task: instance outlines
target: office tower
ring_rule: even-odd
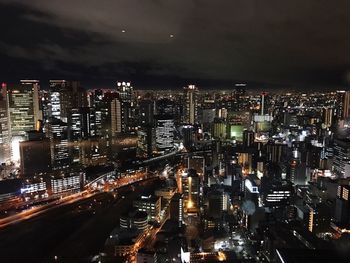
[[[50,98],[50,116],[63,121],[63,122],[67,122],[70,110],[73,108],[77,108],[86,106],[87,104],[86,92],[82,88],[79,82],[75,81],[57,80],[50,80],[50,92],[49,90]]]
[[[191,148],[194,144],[194,127],[191,125],[185,125],[184,127],[183,125],[182,131],[183,141],[183,145],[187,148]]]
[[[189,85],[186,87],[184,87],[184,123],[194,125],[197,121],[198,92],[198,88],[194,85]]]
[[[96,135],[96,117],[94,108],[86,107],[82,107],[78,108],[72,108],[70,111],[68,120],[68,124],[70,131],[69,135],[70,137],[70,141],[73,141],[81,139],[86,139],[90,137],[92,137]]]
[[[50,97],[50,92],[47,90],[40,90],[39,93],[39,106],[42,112],[42,118],[43,122],[44,122],[48,121],[51,115]]]
[[[138,129],[137,133],[138,141],[137,139],[138,145],[137,144],[138,150],[138,155],[142,156],[151,157],[153,153],[156,149],[155,150],[156,144],[155,146],[156,139],[155,128],[151,127],[144,127]]]
[[[160,151],[164,151],[168,150],[173,149],[174,145],[174,130],[175,132],[174,122],[173,118],[170,116],[157,116],[156,119],[156,124],[157,122],[156,129],[156,146],[159,152]]]
[[[95,109],[95,115],[96,135],[102,138],[108,139],[110,135],[110,125],[111,121],[110,112],[110,107],[111,101],[113,97],[117,97],[117,93],[111,93],[110,91],[106,90],[97,89],[90,92],[89,101],[89,105],[90,107]]]
[[[139,117],[138,115],[139,122],[138,120],[139,127],[143,127],[152,126],[154,125],[155,105],[155,102],[151,100],[146,99],[141,101],[140,101],[138,107],[139,105]],[[162,114],[160,115],[164,115],[166,114]]]
[[[68,127],[66,123],[59,119],[51,118],[47,125],[47,134],[50,139],[51,149],[51,158],[52,168],[55,170],[61,169],[68,168],[70,164],[69,146],[68,137]]]
[[[0,163],[6,163],[10,161],[11,159],[11,135],[9,127],[10,123],[9,122],[9,116],[7,100],[7,86],[4,82],[1,87],[0,100]]]
[[[20,163],[21,171],[22,175],[32,175],[49,172],[51,169],[51,158],[50,139],[46,138],[44,133],[39,131],[28,131],[28,140],[19,143],[20,151]]]
[[[149,157],[152,156],[153,151],[155,147],[155,139],[156,135],[155,126],[155,102],[149,99],[145,99],[139,102],[138,123],[138,128],[137,132],[138,136],[138,153],[141,155],[145,155]]]
[[[127,132],[134,131],[136,126],[135,119],[135,100],[133,88],[130,82],[117,82],[117,92],[119,95],[121,111],[123,125],[122,126],[122,132]]]
[[[343,95],[342,114],[343,112],[342,119],[346,119],[350,117],[350,91],[345,91],[345,93]]]
[[[39,109],[39,81],[35,80],[21,80],[20,86],[12,86],[8,88],[7,92],[7,96],[9,111],[10,121],[12,149],[12,156],[13,160],[19,160],[19,141],[25,140],[27,131],[34,130],[38,121],[42,119],[40,110]]]
[[[262,92],[260,96],[260,115],[265,115],[269,113],[269,108],[268,110],[269,102],[270,99],[266,92]]]
[[[91,140],[88,140],[96,135],[96,127],[95,123],[96,119],[95,111],[93,108],[85,107],[78,108],[72,108],[69,114],[68,121],[68,137],[69,143],[70,157],[73,163],[82,162],[86,154],[90,152]]]
[[[350,223],[350,201],[349,197],[350,187],[349,185],[338,185],[335,210],[335,218],[336,222],[342,226],[344,226]]]
[[[343,119],[344,111],[344,105],[345,91],[341,90],[338,90],[336,94],[336,108],[335,106],[336,112],[336,116],[337,120],[339,120]]]
[[[132,103],[134,99],[134,94],[133,87],[132,87],[130,82],[117,82],[117,91],[121,100],[124,102],[127,102]]]
[[[39,104],[38,100],[38,96],[39,82],[37,81],[32,81],[22,82],[19,86],[12,86],[8,88],[7,93],[9,109],[11,129],[13,137],[26,137],[26,131],[35,129],[35,125],[37,120],[39,120],[40,113],[39,112]]]
[[[333,125],[334,121],[334,108],[328,107],[324,107],[322,110],[322,120],[325,127],[329,128]]]
[[[189,169],[188,171],[183,174],[181,179],[182,181],[182,191],[184,198],[184,206],[186,212],[187,210],[187,213],[197,212],[199,208],[200,202],[200,178],[196,172],[195,170]]]
[[[122,100],[121,102],[120,98],[114,98],[110,103],[110,108],[111,132],[111,137],[114,137],[120,133],[126,130],[126,125],[124,121],[123,107]]]
[[[183,223],[183,214],[184,210],[183,199],[183,194],[179,193],[175,193],[171,199],[170,204],[170,219],[171,219],[178,222],[178,226],[181,227]]]
[[[350,143],[347,139],[341,140],[343,139],[335,139],[334,141],[333,148],[334,152],[333,163],[332,169],[334,174],[339,178],[344,178],[350,175],[346,175],[345,172],[346,165],[350,163]]]

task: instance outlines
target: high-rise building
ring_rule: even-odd
[[[263,115],[268,114],[268,106],[269,98],[266,92],[262,92],[260,98],[260,114]]]
[[[348,185],[338,185],[336,201],[335,214],[335,218],[336,222],[343,226],[344,226],[350,223],[350,195],[349,197],[350,190],[350,186]]]
[[[50,116],[63,121],[63,122],[67,122],[70,111],[73,108],[77,108],[86,106],[87,104],[86,92],[82,88],[79,82],[75,81],[57,80],[50,80],[50,99],[49,97],[50,103],[49,107],[50,109]]]
[[[170,202],[170,219],[174,220],[178,222],[178,226],[181,227],[183,223],[183,214],[184,210],[183,199],[183,194],[179,193],[175,193]]]
[[[114,137],[125,130],[126,128],[123,116],[123,109],[121,100],[119,98],[115,98],[111,101],[110,105],[110,109],[111,127],[111,137]]]
[[[10,122],[11,135],[12,147],[12,156],[13,160],[19,160],[19,141],[25,140],[27,131],[34,130],[38,121],[42,119],[41,113],[39,107],[39,80],[21,80],[20,86],[12,86],[8,88],[7,93],[7,97],[9,110]]]
[[[185,173],[183,174],[181,179],[182,181],[182,192],[184,196],[184,207],[185,209],[188,213],[197,212],[200,206],[200,178],[194,169],[190,169]]]
[[[350,91],[345,91],[343,99],[343,114],[342,118],[345,119],[349,118],[350,116]]]
[[[184,87],[184,122],[187,124],[195,124],[197,120],[198,92],[198,88],[194,85],[189,85],[186,87]]]
[[[133,88],[130,82],[117,82],[117,92],[119,96],[122,118],[122,132],[127,132],[134,131],[135,129],[136,124],[135,119],[135,98]]]
[[[332,126],[335,118],[334,117],[334,108],[328,107],[324,107],[322,111],[322,114],[323,124],[328,128]]]
[[[68,135],[68,127],[66,123],[59,119],[51,118],[47,126],[47,134],[50,139],[51,149],[51,154],[52,168],[55,170],[61,169],[68,168],[70,164],[69,146]]]
[[[9,117],[7,99],[7,86],[4,82],[1,87],[0,100],[0,163],[6,163],[10,161],[11,157],[11,135],[9,125],[10,125],[9,121]]]
[[[155,105],[154,101],[150,100],[141,100],[139,104],[139,117],[138,115],[139,121],[138,120],[139,127],[155,126],[154,125],[154,119],[155,109]]]
[[[174,124],[174,120],[169,116],[170,117],[164,116],[157,116],[156,137],[156,146],[159,151],[165,151],[173,148],[174,146],[174,133],[175,129]]]
[[[111,122],[110,111],[110,104],[113,97],[116,97],[117,93],[111,93],[110,91],[102,90],[95,90],[90,93],[90,101],[89,106],[95,109],[95,115],[96,135],[102,138],[108,139],[110,135],[110,126]]]
[[[187,148],[191,148],[194,144],[195,140],[194,131],[194,127],[191,125],[185,125],[184,127],[183,125],[182,131],[183,141],[183,145]]]
[[[69,141],[70,157],[73,163],[80,162],[84,157],[84,150],[89,149],[87,147],[90,143],[89,138],[96,136],[96,127],[95,123],[96,119],[95,111],[93,108],[85,107],[78,108],[72,108],[69,114],[68,121],[68,137]]]
[[[342,178],[346,177],[345,170],[346,164],[350,164],[350,141],[347,139],[336,139],[334,140],[333,151],[334,149],[333,165],[332,169],[334,173],[337,177]]]
[[[68,124],[70,131],[69,135],[70,139],[70,141],[73,141],[81,139],[86,139],[88,138],[96,135],[96,118],[95,111],[93,108],[87,107],[82,107],[78,108],[72,108],[69,114],[68,123]]]

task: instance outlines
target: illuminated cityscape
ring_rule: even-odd
[[[2,63],[0,69],[0,262],[81,263],[173,263],[238,262],[245,263],[350,262],[350,76],[348,67],[350,60],[348,30],[350,4],[319,3],[313,0],[309,4],[289,1],[262,4],[255,0],[237,1],[158,1],[100,1],[15,1],[0,0],[0,27],[4,33],[0,41]]]

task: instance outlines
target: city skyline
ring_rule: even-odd
[[[0,262],[27,263],[285,263],[344,263],[350,260],[350,68],[349,1],[303,0],[288,1],[261,0],[99,0],[0,0]]]

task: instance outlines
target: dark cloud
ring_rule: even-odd
[[[76,1],[54,0],[49,1],[39,0],[0,0],[0,27],[2,34],[0,41],[1,70],[0,79],[12,80],[26,76],[41,78],[61,77],[68,78],[78,78],[90,85],[108,85],[118,79],[127,78],[137,83],[141,87],[174,87],[190,81],[213,86],[231,86],[235,80],[287,85],[296,87],[315,86],[330,88],[346,85],[350,68],[350,37],[348,30],[350,19],[348,12],[350,5],[349,1],[303,0],[288,1],[272,0],[232,0],[228,1],[196,0],[155,0],[101,1],[85,0]]]

